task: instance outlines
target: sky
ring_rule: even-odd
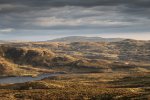
[[[150,40],[150,0],[0,0],[0,40],[23,40],[38,41],[49,40],[62,37],[69,36],[88,36],[93,37],[97,36],[107,38],[114,38],[118,37],[123,38],[128,38],[142,40]]]

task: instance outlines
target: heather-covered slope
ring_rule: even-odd
[[[148,41],[143,41],[131,40],[127,39],[129,40],[125,40],[118,42],[108,42],[110,43],[104,42],[76,42],[70,43],[46,42],[14,43],[2,45],[0,47],[0,53],[2,59],[4,59],[0,62],[5,62],[5,61],[16,66],[29,66],[33,68],[42,68],[56,71],[77,72],[104,72],[121,71],[125,71],[130,72],[128,71],[141,72],[149,72],[150,68],[149,69],[150,63],[149,64],[150,58],[150,42]],[[10,69],[13,67],[8,67],[9,64],[5,64],[6,68]]]
[[[36,99],[44,100],[55,99],[53,100],[62,99],[70,99],[85,100],[83,99],[95,100],[149,100],[149,96],[150,92],[149,90],[150,82],[150,45],[150,41],[125,40],[118,42],[75,42],[71,43],[49,42],[34,42],[18,43],[14,43],[4,44],[0,45],[0,76],[23,76],[28,75],[35,76],[39,74],[49,72],[65,72],[66,74],[51,77],[47,78],[37,81],[21,83],[11,84],[0,84],[0,99],[8,100],[25,99],[31,100]]]
[[[49,69],[45,69],[46,65],[43,64],[45,63],[40,63],[41,61],[40,62],[41,58],[43,62],[44,58],[48,57],[51,58],[48,56],[53,56],[54,54],[52,52],[41,51],[38,49],[34,50],[36,49],[19,48],[6,46],[0,46],[0,65],[1,69],[0,71],[0,75],[5,76],[9,75],[10,76],[16,76],[29,75],[33,76],[41,73],[47,72],[51,72],[53,71]],[[45,55],[47,56],[42,56]],[[32,67],[35,66],[37,67]]]

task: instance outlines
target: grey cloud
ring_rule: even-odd
[[[1,19],[0,28],[2,29],[6,29],[10,28],[17,29],[26,29],[33,30],[31,29],[42,30],[59,30],[66,29],[70,30],[85,29],[113,29],[113,28],[117,30],[133,30],[137,28],[135,27],[141,27],[138,29],[143,30],[148,30],[150,25],[150,0],[0,0],[0,21]],[[42,20],[42,25],[40,25],[40,21],[34,19],[38,19],[40,18],[47,18],[47,22],[46,20]],[[56,18],[56,22],[49,19],[49,18],[54,17]],[[47,25],[43,26],[45,21]],[[72,23],[77,23],[76,25],[72,25]]]
[[[54,8],[54,6],[58,7],[63,6],[83,6],[87,7],[92,6],[110,5],[131,5],[145,7],[149,7],[150,5],[150,1],[148,0],[43,0],[45,1],[41,0],[0,0],[0,3],[3,4],[21,4],[35,7],[46,6],[51,7],[49,6],[53,6]]]

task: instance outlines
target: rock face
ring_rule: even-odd
[[[8,47],[1,47],[1,54],[4,58],[11,59],[14,63],[19,64],[30,64],[34,66],[34,65],[36,66],[40,65],[38,66],[42,66],[43,63],[44,65],[44,60],[52,58],[55,54],[53,52],[46,50],[48,51],[44,50],[31,48],[24,48]]]

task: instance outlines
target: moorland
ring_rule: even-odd
[[[55,73],[59,72],[64,74],[61,75],[48,77],[41,80],[27,82],[23,83],[7,84],[0,84],[0,96],[1,100],[64,100],[70,100],[68,99],[77,100],[150,100],[150,41],[146,41],[126,39],[122,40],[123,39],[115,41],[75,41],[71,42],[65,41],[52,41],[30,42],[4,42],[0,44],[0,78],[22,76],[28,76],[35,77],[41,74],[46,73]]]

